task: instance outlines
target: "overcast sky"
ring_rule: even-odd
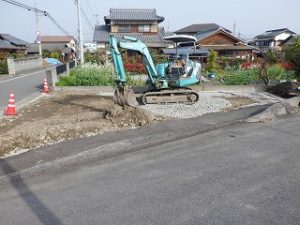
[[[209,23],[214,22],[233,31],[234,21],[236,22],[236,32],[241,34],[242,37],[249,38],[262,33],[267,30],[287,27],[291,30],[299,34],[300,32],[300,0],[294,0],[277,1],[273,0],[253,0],[249,1],[237,0],[135,0],[81,0],[82,8],[92,24],[96,24],[96,14],[100,24],[104,24],[103,16],[109,15],[109,8],[155,8],[159,16],[165,17],[165,21],[159,26],[164,26],[166,30],[173,31],[194,23]],[[28,11],[9,4],[0,0],[0,33],[8,33],[24,40],[32,42],[35,38],[35,17],[34,13]],[[37,8],[44,10],[51,14],[56,21],[70,34],[76,36],[77,30],[77,19],[76,8],[73,0],[37,0]],[[40,30],[42,35],[62,35],[61,31],[53,25],[47,17],[40,17]],[[93,31],[83,16],[83,32],[85,41],[91,41],[93,37]],[[33,7],[35,0],[15,0]]]

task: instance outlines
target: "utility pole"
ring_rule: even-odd
[[[78,34],[79,44],[80,60],[81,65],[85,64],[84,63],[84,59],[83,44],[82,32],[81,15],[81,9],[80,0],[76,0],[77,4],[78,23]]]
[[[234,19],[233,33],[234,37],[236,33],[236,20]]]
[[[39,19],[40,21],[39,15],[37,11],[36,9],[35,14],[36,28],[36,41],[38,44],[39,51],[39,55],[42,56],[41,40],[40,36],[39,25]],[[37,5],[35,0],[34,4],[35,10],[36,8],[37,10]]]

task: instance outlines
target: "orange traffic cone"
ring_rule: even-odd
[[[12,93],[10,93],[10,95],[7,108],[4,113],[4,115],[8,116],[17,115],[15,104],[14,98],[14,94]]]
[[[49,89],[47,79],[44,79],[43,91],[44,93],[48,93],[49,91]]]

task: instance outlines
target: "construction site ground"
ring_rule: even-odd
[[[117,131],[125,129],[133,129],[152,124],[165,121],[167,118],[147,111],[141,107],[122,107],[114,104],[111,96],[100,96],[96,90],[87,90],[83,91],[58,91],[47,94],[42,94],[39,99],[17,110],[18,116],[4,117],[0,120],[0,157],[5,157],[21,153],[30,149],[52,144],[67,140],[75,139],[113,131]],[[246,97],[225,95],[224,100],[230,102],[217,111],[226,111],[254,103],[253,99]]]

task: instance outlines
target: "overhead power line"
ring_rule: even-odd
[[[0,0],[2,1],[21,8],[25,9],[29,11],[32,11],[44,16],[48,17],[51,21],[58,29],[64,33],[64,34],[69,35],[67,31],[61,26],[60,25],[47,11],[45,11],[35,8],[37,7],[32,7],[22,3],[12,0]]]
[[[94,15],[95,14],[93,10],[89,1],[90,0],[85,0],[85,2],[86,2],[89,9],[92,15]]]
[[[94,28],[92,24],[86,14],[82,8],[81,6],[80,9],[80,10],[82,14],[87,22],[91,29],[92,30],[94,30]],[[74,0],[74,4],[77,5],[77,1],[75,0]]]

